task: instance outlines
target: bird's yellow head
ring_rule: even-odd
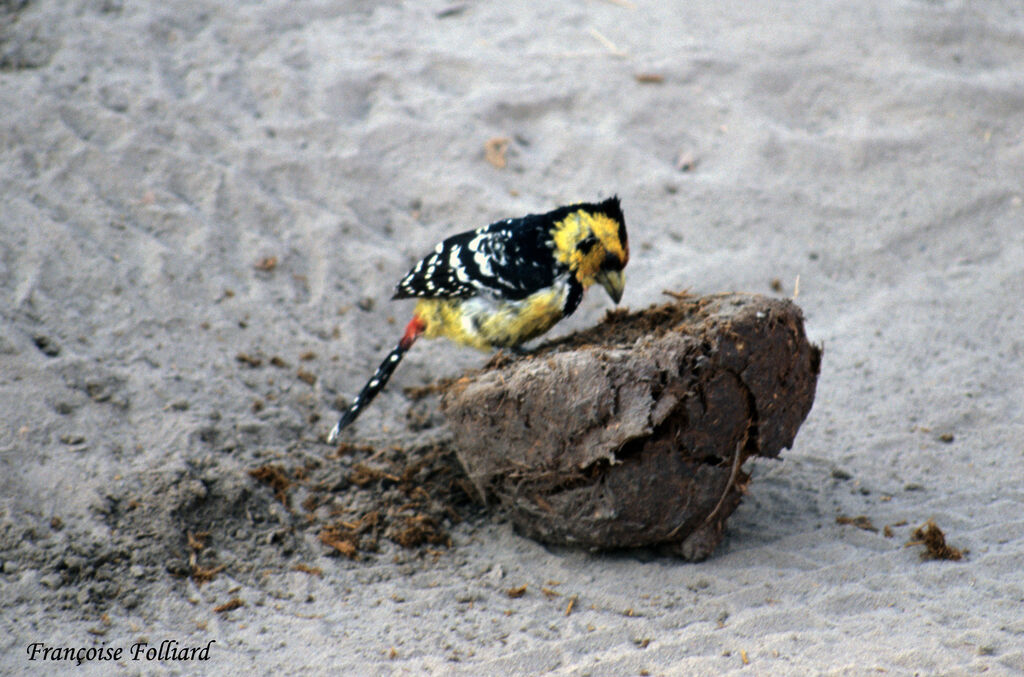
[[[596,282],[602,285],[614,302],[618,303],[622,295],[625,282],[623,270],[628,262],[629,252],[626,228],[618,197],[612,197],[600,203],[582,203],[563,208],[567,212],[556,219],[551,230],[556,258],[566,265],[583,287],[587,288]]]

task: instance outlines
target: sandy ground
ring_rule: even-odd
[[[1014,674],[1024,670],[1024,224],[1024,11],[1017,0],[974,3],[938,0],[754,3],[575,0],[553,3],[320,0],[216,1],[28,0],[0,6],[0,674],[267,674]],[[409,303],[387,303],[394,282],[441,237],[501,218],[617,193],[622,198],[633,249],[624,303],[637,308],[660,301],[663,288],[793,295],[797,282],[810,336],[826,348],[815,408],[783,460],[751,464],[755,482],[713,558],[694,565],[649,552],[600,554],[545,547],[517,535],[501,515],[478,514],[450,528],[455,546],[435,554],[382,542],[380,552],[352,562],[325,546],[246,472],[270,459],[308,459],[346,470],[323,440],[343,401],[357,391],[402,330]],[[410,402],[402,391],[483,363],[478,353],[437,342],[418,345],[348,439],[381,447],[444,439],[444,424],[409,427]],[[51,646],[123,648],[122,661],[49,664],[27,659],[33,641]],[[910,533],[930,518],[968,555],[964,561],[922,561]],[[134,642],[212,647],[208,662],[129,660]],[[187,529],[209,531],[202,556],[225,567],[204,586],[187,577]],[[610,303],[598,289],[558,332],[595,323]],[[504,169],[486,162],[484,147],[495,136],[509,139]],[[877,532],[836,521],[864,515]],[[244,607],[213,610],[237,597]]]

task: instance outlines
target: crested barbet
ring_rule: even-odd
[[[342,429],[350,425],[386,384],[404,354],[420,336],[441,337],[483,350],[516,347],[543,334],[576,310],[586,289],[597,282],[617,304],[624,290],[624,272],[629,256],[626,226],[618,197],[613,197],[598,203],[575,203],[549,212],[499,221],[443,240],[398,283],[393,299],[418,298],[413,316],[396,348],[391,351],[331,431],[327,441],[334,443]]]

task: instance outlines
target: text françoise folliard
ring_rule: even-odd
[[[125,652],[125,647],[105,646],[91,647],[51,646],[41,642],[34,642],[28,645],[26,650],[29,661],[74,661],[78,664],[90,661],[119,661],[123,660],[142,661],[204,661],[210,659],[210,648],[217,640],[211,640],[204,646],[183,646],[174,640],[165,640],[155,647],[144,641],[134,642]]]

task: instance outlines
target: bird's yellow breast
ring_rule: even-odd
[[[444,337],[458,343],[486,351],[495,348],[517,346],[545,333],[561,319],[568,290],[564,283],[541,290],[519,301],[495,300],[480,296],[467,299],[433,299],[425,298],[418,301],[415,312],[425,323],[424,336],[429,338]]]

